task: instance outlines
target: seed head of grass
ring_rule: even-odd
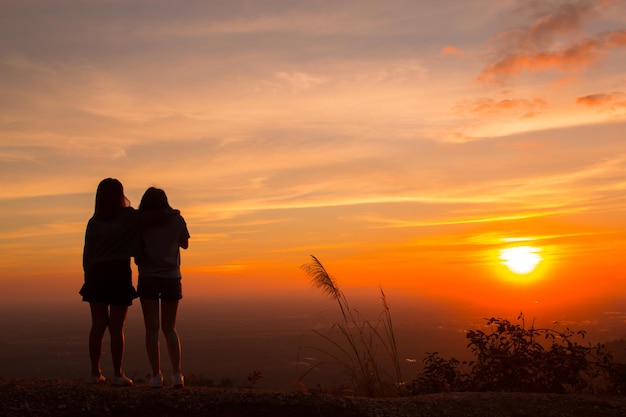
[[[310,263],[302,265],[303,270],[311,280],[312,285],[316,288],[321,290],[325,294],[336,300],[341,299],[341,292],[336,283],[335,279],[329,275],[324,267],[321,263],[315,256],[311,255],[313,261]]]

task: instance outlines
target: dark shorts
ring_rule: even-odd
[[[147,299],[160,299],[168,301],[174,301],[182,299],[182,287],[180,278],[143,277],[140,277],[138,283],[138,293],[139,297]]]
[[[126,306],[132,305],[132,300],[137,297],[136,291],[132,284],[132,272],[130,264],[130,259],[124,259],[100,263],[95,265],[85,272],[85,282],[79,292],[83,297],[83,301],[87,302]]]

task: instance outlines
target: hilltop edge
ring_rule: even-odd
[[[240,417],[246,416],[257,417],[265,416],[280,417],[292,416],[307,417],[384,417],[388,416],[401,417],[555,417],[559,416],[580,417],[622,417],[626,415],[626,396],[513,393],[446,393],[397,398],[368,398],[312,394],[299,392],[283,392],[242,389],[221,389],[193,386],[182,389],[153,389],[141,384],[131,387],[114,387],[110,385],[88,385],[84,381],[65,379],[16,379],[0,378],[0,415],[4,417],[23,416],[48,416],[63,417],[86,416],[102,417],[109,416],[176,416],[207,417],[217,416]]]

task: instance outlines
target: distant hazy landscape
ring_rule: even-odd
[[[324,354],[313,348],[329,348],[312,330],[328,330],[338,317],[334,304],[315,293],[269,298],[230,300],[185,298],[181,304],[178,327],[183,346],[183,369],[188,374],[195,374],[218,384],[223,379],[230,379],[236,387],[245,385],[247,376],[255,369],[263,376],[258,387],[288,389],[310,366],[325,359]],[[78,302],[36,309],[31,306],[0,306],[0,328],[4,329],[0,342],[0,360],[3,364],[0,377],[38,377],[85,378],[89,369],[86,342],[89,325],[88,305]],[[405,380],[410,381],[418,372],[425,352],[439,351],[443,356],[461,358],[468,355],[464,330],[481,326],[483,317],[500,314],[452,310],[431,302],[392,299],[392,311]],[[143,325],[140,306],[137,301],[129,311],[126,331],[127,345],[125,368],[128,375],[138,379],[145,378],[149,371],[143,344]],[[626,324],[621,316],[616,317],[599,312],[597,316],[575,323],[561,323],[554,326],[587,329],[589,342],[613,340],[626,337]],[[326,364],[317,371],[309,373],[303,382],[308,386],[337,386],[345,382],[336,367]],[[380,305],[374,294],[373,298],[360,298],[354,301],[367,315],[376,318]],[[105,375],[110,375],[111,368],[107,336],[102,364]],[[165,375],[170,374],[167,356],[163,351],[162,365]],[[546,326],[545,322],[565,317],[538,317],[537,323]]]

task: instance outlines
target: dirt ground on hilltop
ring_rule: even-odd
[[[626,396],[565,395],[516,393],[461,393],[433,394],[410,397],[377,399],[309,394],[298,392],[269,392],[240,389],[227,390],[204,387],[197,387],[152,389],[144,385],[137,385],[133,387],[114,387],[108,384],[98,385],[88,385],[82,381],[45,379],[0,379],[0,417],[25,416],[52,416],[67,417],[90,416],[103,417],[108,416],[135,417],[139,416],[244,417],[285,417],[289,416],[308,417],[534,417],[626,417]]]

